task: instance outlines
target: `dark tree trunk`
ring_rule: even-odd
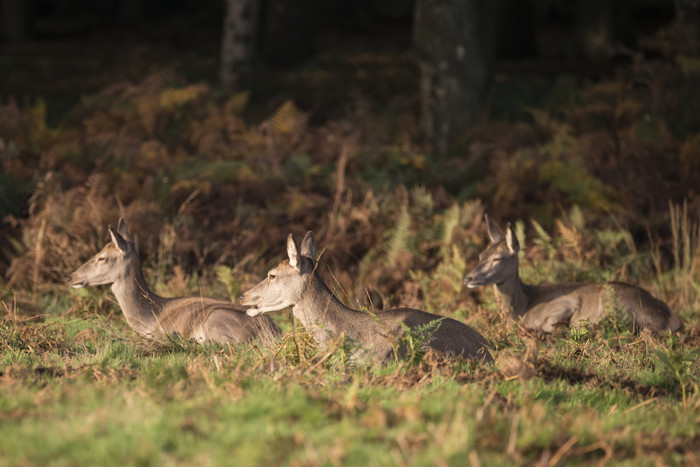
[[[690,43],[686,45],[687,52],[694,56],[698,54],[700,49],[700,0],[674,0],[674,4],[677,22],[678,21],[683,24],[689,29],[690,37]]]
[[[249,84],[251,71],[251,62],[254,48],[259,0],[225,0],[225,12],[222,36],[220,74],[221,85],[226,88],[236,90],[243,88]]]
[[[478,118],[481,112],[494,50],[497,0],[416,0],[413,33],[421,75],[422,124],[425,138],[432,144],[434,153],[441,156],[447,153],[450,145]]]

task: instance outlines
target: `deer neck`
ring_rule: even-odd
[[[148,288],[139,264],[129,265],[124,277],[112,284],[111,288],[128,323],[136,332],[145,335],[153,333],[156,329],[159,317],[167,301],[168,300],[155,294]]]
[[[506,309],[516,316],[521,316],[526,312],[528,301],[528,293],[527,295],[528,286],[522,282],[519,275],[517,266],[514,273],[502,282],[494,285],[497,299]]]
[[[328,339],[336,336],[343,332],[348,332],[353,327],[348,324],[353,323],[353,319],[358,319],[357,312],[343,305],[320,278],[314,274],[301,300],[294,305],[293,312],[295,318],[299,319],[307,330],[321,347],[325,347]],[[350,335],[347,337],[356,338],[357,336]]]

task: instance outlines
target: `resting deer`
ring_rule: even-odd
[[[246,315],[246,309],[234,303],[203,297],[166,298],[158,296],[149,289],[144,279],[138,256],[124,220],[120,218],[117,232],[109,227],[111,241],[102,250],[65,279],[74,288],[109,284],[130,327],[140,334],[152,337],[174,334],[181,337],[194,339],[199,342],[212,341],[224,345],[230,343],[243,343],[259,338],[266,343],[281,333],[276,324],[267,317],[252,318]]]
[[[618,307],[627,313],[634,330],[645,328],[676,331],[680,328],[680,320],[665,303],[655,298],[646,291],[636,286],[622,282],[612,282],[592,284],[584,283],[540,285],[527,285],[522,282],[518,274],[519,262],[518,257],[519,243],[510,225],[507,226],[505,237],[497,225],[486,214],[485,219],[491,244],[480,255],[478,265],[469,273],[464,282],[471,288],[494,284],[497,299],[514,315],[521,318],[525,327],[551,333],[556,324],[568,322],[572,327],[583,320],[593,323],[599,322],[605,314],[606,307]]]
[[[349,309],[338,300],[316,272],[315,256],[316,248],[312,233],[308,232],[302,242],[300,252],[291,234],[287,238],[287,253],[289,258],[268,272],[267,278],[241,296],[241,304],[249,306],[248,315],[255,316],[292,307],[293,314],[303,325],[321,347],[327,347],[329,340],[344,335],[357,343],[361,348],[351,357],[355,361],[371,361],[375,363],[388,362],[397,352],[398,356],[404,356],[407,350],[399,344],[407,329],[415,330],[430,323],[434,323],[424,344],[440,352],[487,361],[492,361],[486,340],[472,328],[458,321],[410,308],[402,308],[372,313]]]

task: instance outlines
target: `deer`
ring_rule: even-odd
[[[252,317],[292,307],[293,316],[300,321],[320,348],[328,349],[334,339],[348,338],[358,346],[349,359],[355,363],[385,364],[394,359],[407,357],[406,342],[401,341],[409,331],[427,330],[422,349],[433,349],[443,355],[485,362],[492,362],[488,343],[484,337],[471,327],[453,319],[410,308],[401,308],[372,312],[352,309],[344,305],[332,292],[316,271],[316,247],[312,232],[308,231],[303,239],[299,250],[291,232],[287,239],[287,258],[269,271],[266,278],[246,292],[240,298],[240,303],[248,307],[247,314]]]
[[[76,289],[85,287],[111,284],[111,288],[129,326],[138,334],[151,338],[170,336],[193,339],[199,343],[214,342],[221,345],[247,343],[257,340],[266,344],[272,342],[281,332],[278,326],[268,317],[257,318],[246,315],[246,308],[232,302],[197,296],[170,298],[161,297],[150,290],[145,281],[138,254],[124,219],[120,218],[117,230],[108,227],[111,241],[100,251],[66,278],[69,285]]]
[[[666,304],[638,286],[624,282],[613,281],[602,283],[567,283],[532,285],[523,283],[519,275],[519,242],[510,224],[507,225],[505,236],[493,219],[484,216],[490,243],[479,256],[479,262],[463,281],[470,289],[494,284],[496,299],[527,328],[550,334],[557,325],[568,323],[572,327],[579,326],[586,322],[596,325],[606,314],[606,310],[617,308],[628,317],[634,333],[646,328],[658,331],[677,331],[681,326],[680,319]]]

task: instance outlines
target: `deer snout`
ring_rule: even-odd
[[[244,306],[255,306],[255,297],[251,297],[251,295],[247,292],[242,294],[239,298],[239,303]]]
[[[82,288],[88,285],[86,280],[78,281],[76,281],[76,280],[72,274],[65,278],[66,282],[73,288]]]
[[[85,275],[80,272],[80,268],[68,274],[65,278],[66,281],[69,286],[76,289],[86,287],[90,285],[88,279]]]
[[[482,281],[478,281],[477,279],[478,275],[473,272],[466,276],[464,280],[464,284],[469,288],[475,288],[480,286]]]
[[[239,301],[242,306],[247,306],[246,314],[252,317],[257,316],[263,313],[260,309],[258,301],[258,297],[250,295],[249,291],[240,296]]]

